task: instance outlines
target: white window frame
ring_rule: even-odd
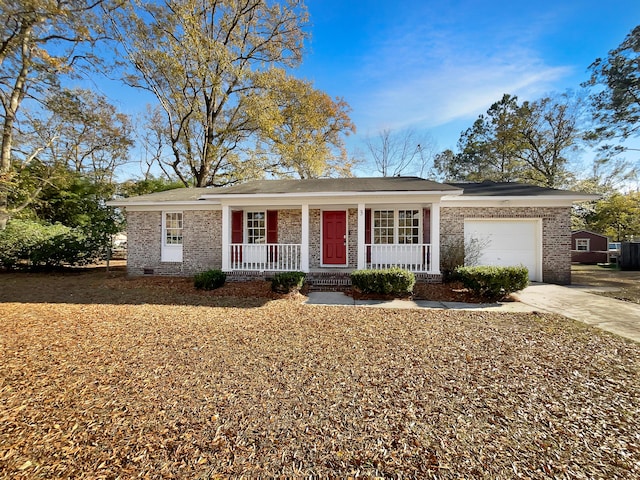
[[[182,262],[183,258],[184,226],[184,213],[181,211],[162,211],[162,224],[161,259],[162,262]],[[169,215],[179,215],[179,227],[169,226],[167,220]],[[167,242],[169,230],[175,230],[179,232],[179,236],[175,235],[176,240],[179,238],[179,242],[171,243]]]
[[[399,209],[395,212],[398,218],[397,222],[396,243],[406,245],[410,245],[421,244],[422,242],[420,238],[421,226],[421,209]],[[412,215],[401,219],[405,221],[408,219],[412,221],[410,225],[405,224],[401,226],[401,220],[400,216],[401,212],[415,212],[417,218]],[[401,242],[401,238],[410,238],[412,240],[408,242],[407,241]],[[411,231],[410,235],[406,235],[406,231]],[[414,220],[417,220],[417,224],[414,226]],[[401,236],[401,230],[404,230],[402,237]],[[413,232],[415,229],[415,235]]]
[[[372,229],[372,244],[394,244],[396,237],[396,211],[392,209],[378,209],[372,211],[372,217],[371,221]],[[389,218],[376,218],[377,214],[382,213],[380,212],[391,213],[391,227],[387,222],[383,225],[376,226],[376,220],[388,222]],[[380,242],[375,239],[384,238],[391,241]],[[392,231],[391,236],[387,233],[390,228]],[[376,231],[385,231],[384,235]]]
[[[590,239],[588,238],[576,238],[575,241],[575,245],[576,251],[585,252],[589,252],[590,250]],[[581,247],[585,247],[586,248],[581,248]]]
[[[267,244],[267,211],[245,211],[244,238],[246,244]],[[254,215],[262,215],[262,222],[263,226],[250,225],[250,222],[255,222],[261,220],[253,218]],[[263,235],[254,236],[255,230],[262,230]],[[262,239],[262,241],[254,241],[257,239]]]
[[[416,242],[401,243],[404,245],[418,244],[422,244],[421,233],[423,230],[423,221],[420,208],[414,207],[405,207],[407,208],[383,209],[378,209],[372,210],[371,227],[372,227],[371,232],[372,236],[371,240],[373,244],[379,245],[380,243],[376,242],[376,228],[388,228],[388,226],[384,227],[375,227],[376,212],[393,212],[392,222],[393,220],[393,242],[389,244],[400,244],[400,229],[412,229],[417,228],[417,238],[412,235],[416,240]],[[406,212],[408,211],[417,212],[418,218],[417,217],[418,223],[417,227],[413,226],[400,225],[400,212]]]

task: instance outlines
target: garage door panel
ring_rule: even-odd
[[[524,265],[529,271],[529,278],[534,281],[541,281],[540,241],[539,228],[539,222],[535,220],[520,221],[516,220],[465,220],[465,238],[467,242],[472,239],[478,240],[481,250],[479,261],[480,265],[509,266],[515,266]]]

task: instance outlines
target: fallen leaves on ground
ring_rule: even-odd
[[[638,304],[640,304],[640,286],[636,285],[631,287],[626,288],[622,288],[619,290],[614,291],[594,292],[593,293],[604,296]]]
[[[554,315],[428,310],[394,310],[302,305],[298,297],[243,299],[200,294],[182,288],[182,284],[125,279],[122,275],[0,275],[0,478],[203,478],[301,476],[412,478],[633,478],[640,476],[640,345]]]

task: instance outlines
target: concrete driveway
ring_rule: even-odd
[[[394,308],[429,308],[479,310],[509,312],[539,311],[559,314],[635,341],[640,343],[640,305],[591,293],[598,290],[607,290],[623,288],[640,283],[640,272],[625,272],[603,269],[596,266],[585,266],[579,265],[573,267],[573,276],[580,284],[566,286],[538,283],[534,283],[516,295],[520,301],[489,304],[469,304],[453,302],[440,302],[397,300],[390,301],[378,300],[356,300],[339,292],[310,292],[306,304],[341,305],[349,305]]]
[[[517,295],[522,303],[542,311],[560,314],[572,319],[583,322],[609,332],[640,342],[640,305],[595,294],[590,292],[594,287],[581,285],[565,286],[546,284],[532,284]],[[608,288],[613,288],[609,284]],[[603,287],[599,286],[595,289]]]

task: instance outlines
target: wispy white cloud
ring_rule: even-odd
[[[425,128],[435,127],[455,120],[473,118],[506,93],[529,99],[551,91],[557,81],[572,74],[571,66],[554,66],[546,64],[529,44],[531,39],[512,30],[460,31],[442,26],[405,24],[390,31],[374,45],[351,76],[359,79],[358,88],[351,98],[355,118],[361,132],[374,131],[384,128],[396,129],[411,126]]]
[[[503,65],[493,61],[480,64],[467,63],[455,66],[445,66],[425,72],[407,72],[406,78],[396,78],[369,91],[366,99],[359,99],[357,107],[358,114],[369,128],[377,128],[383,126],[395,128],[416,124],[426,127],[438,126],[454,120],[473,117],[486,110],[489,105],[501,98],[504,93],[514,94],[524,98],[530,98],[548,92],[555,81],[569,73],[570,69],[566,67],[551,67],[537,64]]]

